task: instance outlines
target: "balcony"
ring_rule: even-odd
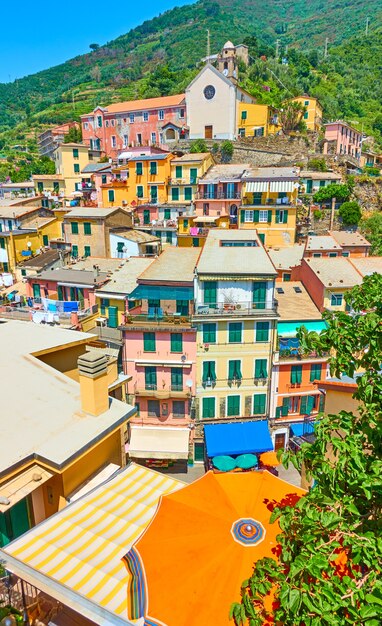
[[[315,351],[308,351],[304,352],[301,348],[288,348],[286,349],[281,349],[277,352],[274,353],[274,363],[284,362],[310,360],[308,361],[315,360],[319,361],[326,360],[329,356],[329,352],[324,352],[321,356]]]
[[[75,190],[78,192],[88,192],[95,191],[95,187],[94,183],[90,182],[84,182],[80,183],[76,183],[75,186]]]
[[[277,315],[277,307],[278,303],[275,299],[270,302],[262,302],[256,303],[239,301],[230,303],[214,303],[196,304],[196,311],[193,316],[194,319],[206,319],[206,316],[219,317],[232,316],[236,317],[255,316],[273,316]]]
[[[169,180],[169,184],[173,186],[190,185],[196,185],[199,179],[195,178],[186,179],[184,178],[170,178]]]
[[[133,313],[125,314],[125,323],[122,327],[127,330],[132,330],[143,327],[148,328],[157,328],[158,326],[164,329],[168,327],[178,326],[184,329],[191,329],[192,327],[191,315],[182,315],[181,313],[173,312],[164,312],[160,308],[160,310],[149,312],[143,312],[136,314]]]
[[[262,199],[251,199],[247,197],[244,197],[240,208],[262,207],[269,208],[281,208],[281,209],[286,207],[295,206],[296,202],[294,202],[289,199],[279,198],[281,199],[272,198],[268,198],[263,201]]]
[[[191,397],[191,392],[189,388],[186,388],[181,385],[171,385],[171,383],[164,383],[160,385],[154,384],[149,384],[135,383],[134,388],[134,394],[138,396],[158,399],[161,400],[165,400],[170,398],[179,399],[186,399]]]
[[[206,191],[204,192],[196,192],[196,199],[217,200],[235,200],[233,199],[241,200],[241,192],[225,192],[221,191],[215,192],[210,192]]]
[[[138,223],[135,225],[140,227],[138,228],[145,229],[151,229],[155,228],[162,229],[170,229],[172,230],[177,228],[177,220],[175,219],[169,219],[165,220],[152,220],[148,223]]]

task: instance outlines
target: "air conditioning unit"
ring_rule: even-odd
[[[237,304],[235,308],[237,309],[235,310],[239,310],[243,307],[242,306],[241,304]]]

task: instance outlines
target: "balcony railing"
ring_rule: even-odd
[[[256,315],[257,313],[268,314],[274,314],[277,310],[277,300],[273,300],[269,302],[267,301],[253,303],[251,302],[244,302],[240,301],[234,302],[213,303],[197,304],[196,307],[195,316],[221,315],[232,315],[236,316],[249,315]]]
[[[143,312],[136,314],[133,313],[125,314],[125,325],[150,325],[154,324],[157,325],[191,325],[191,315],[174,312],[164,312],[160,309],[148,312]]]
[[[289,199],[276,199],[269,198],[264,200],[264,201],[256,199],[251,199],[247,197],[244,197],[242,203],[242,207],[274,207],[281,208],[291,206],[295,204],[294,202]],[[284,200],[283,202],[280,200]]]
[[[315,358],[320,359],[324,359],[329,356],[329,352],[324,352],[321,356],[315,351],[304,351],[300,348],[293,348],[289,349],[279,349],[279,360],[287,360],[294,359],[299,360]]]
[[[75,186],[75,190],[78,191],[91,191],[95,190],[95,186],[94,183],[89,182],[83,183],[76,183]]]
[[[193,185],[197,184],[198,180],[197,178],[192,178],[188,179],[182,178],[170,178],[169,182],[171,186],[172,185]]]
[[[211,200],[220,199],[225,199],[230,200],[237,199],[241,199],[241,192],[225,192],[221,191],[217,192],[211,192],[205,191],[203,192],[197,192],[196,199],[207,199]]]

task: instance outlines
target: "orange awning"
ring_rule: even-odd
[[[146,618],[148,624],[163,624],[167,626],[233,626],[228,616],[231,603],[240,600],[240,590],[242,582],[251,575],[253,563],[266,556],[272,556],[276,543],[276,536],[280,531],[278,524],[268,524],[271,513],[270,501],[280,501],[289,497],[294,501],[306,492],[285,482],[265,471],[258,472],[217,474],[209,472],[200,479],[174,493],[161,498],[156,514],[147,530],[125,557],[125,561],[130,574],[129,597],[130,619]]]

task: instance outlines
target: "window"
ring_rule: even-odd
[[[307,112],[305,112],[303,117],[304,117],[305,120],[307,120],[309,116],[309,113]]]
[[[185,187],[184,190],[184,200],[187,201],[192,201],[192,188],[190,187]]]
[[[137,162],[136,165],[136,175],[139,176],[143,174],[143,163],[141,162]]]
[[[107,127],[109,127],[109,122],[107,119],[105,122],[105,127],[109,128]]]
[[[216,343],[216,324],[214,323],[204,323],[202,327],[203,339],[203,343],[208,344],[212,344]]]
[[[343,295],[341,294],[332,294],[331,297],[331,305],[334,306],[341,306],[343,302]]]
[[[268,221],[268,210],[259,210],[259,219],[258,221],[262,223],[267,223]]]
[[[240,137],[244,137],[246,136],[245,132],[245,128],[242,128],[242,127],[238,129],[238,136]]]
[[[102,185],[107,183],[107,175],[105,174],[103,174],[101,178],[101,183]]]
[[[241,114],[241,118],[242,120],[246,120],[247,118],[247,111],[243,110],[242,110]]]
[[[49,244],[49,239],[48,235],[43,235],[43,244],[44,246],[48,246]]]
[[[175,177],[178,179],[181,179],[183,174],[182,166],[176,166],[176,173]]]
[[[158,400],[148,400],[147,411],[149,417],[160,417],[160,404]]]
[[[246,223],[253,222],[254,220],[254,211],[252,210],[245,210],[244,213],[244,222]]]
[[[276,223],[282,224],[280,223],[286,224],[288,220],[288,211],[286,210],[278,210],[277,208],[276,213]]]
[[[41,193],[43,192],[44,188],[43,182],[38,182],[37,185],[38,192]]]
[[[179,118],[182,119],[185,117],[185,109],[183,108],[182,107],[179,111]]]
[[[143,120],[144,122],[148,122],[149,118],[149,114],[146,110],[144,113],[143,111]]]
[[[310,102],[309,100],[305,101],[304,104],[305,106],[309,106]]]
[[[155,333],[153,332],[144,332],[143,335],[143,348],[144,352],[156,352],[156,342]]]
[[[58,181],[54,181],[53,184],[53,189],[54,193],[58,193],[59,191],[59,183]]]
[[[129,116],[129,121],[130,123],[134,123],[135,119],[135,117],[134,113],[130,113]]]
[[[239,416],[240,414],[240,398],[239,394],[234,396],[227,396],[227,417]]]
[[[283,282],[290,282],[291,278],[291,273],[285,273],[285,271],[282,275],[282,278]]]
[[[350,252],[348,251],[343,251],[342,254],[343,257],[348,257],[350,256]]]
[[[290,380],[291,384],[301,384],[302,380],[302,365],[292,365],[291,369],[291,373]]]
[[[329,255],[330,258],[334,258],[337,257],[337,253],[335,252],[330,252]]]
[[[313,253],[313,257],[316,258],[321,258],[322,254],[320,253]]]
[[[79,157],[79,152],[78,148],[74,148],[72,152],[73,153],[73,157],[74,159],[78,159]]]
[[[267,285],[265,281],[253,282],[253,302],[254,308],[266,308],[266,297]]]
[[[264,136],[264,127],[259,127],[254,130],[254,136],[259,137]]]
[[[115,125],[115,121],[113,118],[110,122],[111,126],[114,127]]]
[[[198,172],[197,168],[190,168],[190,184],[196,184],[198,176]]]
[[[84,225],[84,234],[87,235],[91,235],[91,223],[84,222],[83,227]]]
[[[143,186],[139,185],[138,185],[136,189],[137,190],[136,193],[138,198],[143,198]]]
[[[303,415],[310,415],[313,409],[315,408],[316,404],[316,397],[318,396],[303,396],[301,397],[300,410],[300,414]]]
[[[257,322],[256,325],[256,341],[259,342],[268,342],[269,340],[269,322]]]
[[[74,234],[78,234],[79,232],[79,227],[77,222],[71,222],[71,233]]]
[[[228,342],[231,343],[241,343],[242,341],[242,323],[240,322],[233,322],[228,324]]]
[[[112,203],[115,201],[115,194],[114,190],[110,189],[108,191],[108,200],[111,204]]]
[[[267,359],[256,359],[255,362],[255,371],[254,378],[257,379],[266,379],[268,375],[267,370]]]
[[[36,283],[37,284],[33,284],[33,297],[36,298],[40,298],[41,296],[41,289],[40,285]]]
[[[97,116],[97,125],[100,129],[102,126],[102,116]]]
[[[207,397],[208,398],[204,397],[202,399],[202,418],[214,418],[215,416],[215,398]]]
[[[158,168],[157,167],[157,162],[155,161],[151,162],[150,163],[150,175],[157,175]]]
[[[174,391],[183,391],[183,369],[181,368],[171,368],[171,390]]]
[[[91,250],[90,246],[84,246],[84,256],[87,257],[91,256]]]
[[[171,344],[171,349],[170,347],[171,352],[180,353],[184,352],[183,351],[183,341],[182,334],[180,333],[172,333],[170,338]]]
[[[172,403],[173,409],[173,417],[176,418],[184,418],[185,416],[185,403],[186,402],[182,401],[173,400],[173,405]]]
[[[112,135],[111,138],[111,146],[112,148],[116,148],[116,136]]]
[[[255,394],[253,400],[253,414],[255,415],[264,414],[266,411],[266,394]]]
[[[179,199],[179,188],[175,187],[172,187],[171,191],[171,195],[172,201],[178,201]]]
[[[177,300],[176,303],[176,312],[181,315],[183,316],[187,316],[189,312],[189,302],[186,300]]]
[[[74,167],[74,173],[76,174],[80,173],[80,165],[77,163],[75,163],[73,167]]]
[[[143,221],[144,225],[146,225],[150,224],[150,210],[148,209],[144,209],[143,214]]]
[[[321,379],[322,365],[321,363],[312,363],[310,369],[310,382],[312,382],[315,380],[319,380]]]
[[[231,381],[241,381],[242,379],[241,365],[241,361],[239,360],[229,360],[228,363],[228,380]]]
[[[89,123],[88,122],[84,122],[83,127],[84,125],[84,130],[88,130],[89,127]]]
[[[102,315],[105,315],[106,311],[106,307],[107,309],[110,305],[110,300],[105,298],[101,298],[100,303],[100,310]]]
[[[171,209],[169,208],[165,208],[164,211],[164,220],[170,220],[171,218]]]
[[[162,121],[164,120],[164,110],[159,110],[158,113],[158,119]]]
[[[157,203],[158,199],[158,187],[153,185],[151,186],[150,187],[150,202],[153,203]]]
[[[154,366],[148,366],[144,368],[145,372],[145,389],[148,390],[156,390],[157,388],[157,376],[156,367]]]
[[[194,247],[198,247],[200,246],[200,242],[198,238],[197,237],[193,237],[192,240],[192,246]]]
[[[166,243],[168,243],[172,244],[173,233],[170,231],[166,231]]]
[[[286,404],[288,414],[289,413],[298,413],[299,411],[300,396],[292,396],[288,398],[290,399],[289,400],[288,404]],[[286,400],[286,398],[283,399]]]
[[[128,135],[124,134],[123,137],[123,147],[127,147],[128,145]]]
[[[216,382],[216,378],[215,361],[205,361],[203,362],[203,366],[202,383],[205,385],[211,385],[211,384]]]
[[[157,139],[156,134],[156,132],[151,132],[151,142],[152,144],[156,144]]]
[[[26,277],[27,273],[25,269],[22,269],[21,271],[21,275],[24,277]]]
[[[209,304],[216,305],[217,299],[217,281],[205,281],[204,284],[204,302],[205,304]]]
[[[71,254],[73,257],[77,258],[78,256],[78,246],[76,245],[72,245]]]

